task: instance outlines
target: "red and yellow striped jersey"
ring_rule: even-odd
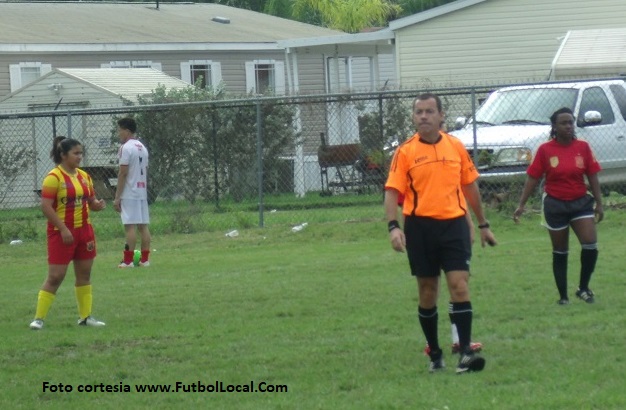
[[[70,175],[57,166],[44,178],[42,189],[42,198],[53,199],[53,207],[59,217],[69,229],[81,227],[90,223],[89,214],[88,199],[95,195],[93,184],[90,176],[84,171],[78,168],[75,175]],[[57,230],[55,226],[48,221],[48,231]]]

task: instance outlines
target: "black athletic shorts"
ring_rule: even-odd
[[[571,221],[584,218],[594,218],[594,206],[595,200],[591,195],[587,194],[580,198],[574,200],[568,201],[559,200],[544,193],[542,202],[542,206],[544,215],[544,225],[550,230],[560,230],[568,228]]]
[[[440,220],[424,217],[406,216],[405,223],[406,248],[412,275],[420,277],[435,277],[440,275],[441,269],[445,272],[456,270],[469,271],[471,256],[471,246],[469,228],[465,216],[447,220]]]

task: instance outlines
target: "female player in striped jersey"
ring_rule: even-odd
[[[102,326],[106,324],[91,317],[92,303],[91,271],[96,252],[96,240],[89,216],[90,211],[100,211],[106,207],[105,201],[96,197],[91,177],[84,171],[78,168],[83,156],[83,147],[79,141],[62,137],[56,137],[53,142],[51,157],[57,166],[44,178],[42,190],[41,208],[48,221],[47,230],[48,274],[39,292],[35,316],[29,327],[34,330],[40,330],[55,298],[56,293],[64,279],[70,262],[73,261],[75,276],[75,292],[79,315],[78,324],[84,326]]]

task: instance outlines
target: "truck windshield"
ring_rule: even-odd
[[[476,112],[476,123],[507,124],[550,124],[549,118],[552,113],[562,107],[568,107],[573,110],[576,102],[578,90],[569,88],[532,88],[494,92]]]

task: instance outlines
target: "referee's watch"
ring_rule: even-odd
[[[479,230],[480,229],[483,229],[490,228],[490,225],[488,221],[487,221],[483,224],[478,225]]]

